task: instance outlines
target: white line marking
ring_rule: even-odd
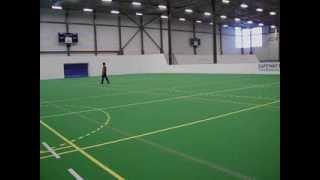
[[[113,144],[134,139],[140,138],[146,136],[157,134],[164,132],[169,131],[180,128],[194,125],[195,124],[203,123],[209,121],[221,118],[244,112],[264,107],[280,102],[280,100],[276,100],[278,101],[274,101],[267,103],[258,105],[242,109],[235,111],[230,112],[218,115],[213,116],[203,119],[189,122],[174,126],[149,132],[133,136],[109,141],[102,143],[84,147],[81,148],[85,150],[95,148],[111,144]],[[61,152],[60,155],[65,154],[76,152],[78,151],[76,150],[71,150],[69,151]],[[45,156],[40,158],[41,159],[45,159],[51,157],[50,154],[49,156]]]
[[[74,171],[71,167],[69,170],[68,168],[68,172],[77,180],[84,180],[76,171],[75,173],[75,169]]]
[[[43,146],[57,159],[60,159],[60,156],[49,146],[46,142],[42,142]]]
[[[131,94],[142,93],[138,91],[125,91],[127,92],[123,92],[111,94],[105,95],[106,94],[98,95],[94,96],[80,97],[65,99],[60,99],[45,101],[43,101],[39,104],[41,105],[49,103],[57,102],[74,101],[75,101],[83,99],[94,98],[105,97],[121,95],[127,95]],[[225,84],[230,83],[236,81],[238,81],[238,79],[234,80],[231,80],[226,82],[224,81],[216,83],[209,83],[201,84],[197,86],[194,85],[194,83],[188,83],[188,85],[185,85],[177,87],[173,86],[174,87],[164,88],[151,88],[144,91],[141,92],[144,92],[145,92],[157,90],[164,90],[174,88],[178,88],[195,87],[209,85]],[[132,87],[130,86],[125,86],[128,87]],[[239,79],[241,79],[240,77]]]
[[[248,89],[253,88],[259,88],[264,87],[270,85],[279,84],[279,82],[272,82],[274,83],[264,84],[255,84],[251,86],[239,87],[237,88],[223,89],[215,91],[203,92],[195,94],[190,95],[178,96],[171,97],[167,98],[160,99],[156,99],[148,101],[139,102],[126,104],[120,105],[111,106],[103,108],[98,108],[86,110],[70,112],[66,113],[62,113],[47,115],[42,116],[41,118],[43,119],[47,118],[58,117],[68,115],[76,114],[80,113],[89,112],[95,111],[100,109],[101,110],[115,109],[120,108],[134,106],[139,105],[150,104],[154,103],[170,101],[172,100],[185,99],[197,96],[202,96],[207,95],[207,96],[218,93],[225,92],[235,91]]]
[[[152,146],[168,153],[170,153],[181,157],[185,159],[190,160],[193,162],[197,162],[198,163],[206,166],[213,169],[218,170],[228,175],[236,177],[242,179],[247,179],[251,178],[251,177],[244,175],[236,171],[231,170],[214,163],[198,158],[187,154],[176,150],[166,146],[161,145],[152,141],[147,140],[143,138],[139,138],[141,139],[136,139],[144,143]],[[112,130],[126,136],[131,136],[131,135],[127,133],[114,128],[109,128]]]

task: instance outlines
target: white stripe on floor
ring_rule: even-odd
[[[42,143],[45,148],[57,159],[61,158],[60,157],[46,142],[44,142]]]
[[[68,172],[77,180],[84,180],[80,175],[79,176],[77,172],[76,172],[71,168],[67,170],[69,171]]]

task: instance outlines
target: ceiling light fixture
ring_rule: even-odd
[[[272,11],[268,14],[272,15],[276,15],[276,12]]]
[[[120,14],[120,11],[116,10],[111,10],[110,13],[113,14]]]
[[[86,12],[93,12],[93,9],[88,8],[84,8],[83,11]]]
[[[192,13],[194,11],[191,9],[185,9],[185,12],[188,13]]]
[[[220,18],[222,19],[226,19],[228,17],[224,15],[221,15]]]
[[[248,8],[248,5],[244,3],[243,2],[240,6],[240,7],[246,9],[244,8]]]
[[[56,6],[54,5],[50,8],[58,10],[62,10],[62,7],[60,6]]]
[[[222,0],[222,3],[227,4],[231,3],[230,2],[229,0]]]
[[[261,8],[257,8],[256,11],[259,12],[263,12],[263,9]]]
[[[160,10],[164,10],[167,9],[167,6],[163,5],[158,5],[158,7]]]
[[[212,14],[209,12],[204,12],[205,17],[206,16],[210,16]]]
[[[168,16],[164,15],[161,15],[161,18],[164,19],[168,19]]]
[[[143,4],[140,2],[135,2],[135,1],[131,3],[133,6],[141,6]]]

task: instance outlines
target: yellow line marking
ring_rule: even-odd
[[[278,84],[280,83],[278,82],[273,82],[275,83],[263,84],[257,84],[250,86],[236,88],[224,89],[215,91],[203,92],[191,95],[177,96],[162,99],[158,99],[147,101],[132,103],[120,105],[111,106],[103,108],[95,108],[95,110],[92,109],[88,110],[79,111],[64,113],[55,114],[47,115],[42,116],[41,119],[48,118],[58,117],[75,114],[94,111],[97,109],[104,110],[110,109],[114,109],[126,107],[141,105],[148,104],[156,103],[160,102],[164,102],[173,100],[184,99],[193,97],[198,96],[209,95],[217,93],[234,91],[247,89],[254,88],[264,87],[269,85]]]
[[[208,121],[217,119],[229,116],[235,114],[252,110],[267,106],[273,104],[280,102],[280,100],[276,100],[271,102],[259,105],[257,105],[250,107],[235,111],[214,116],[213,116],[203,119],[174,126],[167,128],[157,130],[141,134],[129,137],[113,140],[98,144],[89,146],[83,147],[84,150],[103,146],[111,144],[113,144],[138,138],[151,135],[157,134],[168,131],[176,129],[193,125],[206,122]],[[76,152],[76,150],[69,150],[71,151],[66,151],[61,153],[57,153],[60,155]],[[41,159],[45,159],[51,157],[51,155],[47,155],[49,156],[43,156],[39,158]]]
[[[96,159],[81,148],[76,145],[70,141],[65,137],[54,129],[45,123],[41,120],[40,119],[40,123],[57,136],[74,148],[84,156],[98,166],[110,174],[115,177],[119,180],[123,180],[125,179],[114,171],[109,168]]]
[[[220,102],[232,104],[249,105],[260,105],[256,103],[242,102],[227,100],[215,99],[209,98],[211,99],[207,99],[199,97],[191,97],[191,98],[205,101],[214,102]],[[161,94],[159,95],[168,94],[166,93],[161,93],[155,92],[157,93],[152,92],[152,93],[147,92],[144,94],[154,94],[158,95]],[[278,106],[272,106],[269,108],[275,108],[273,109],[279,110],[280,107]],[[214,97],[229,97],[227,96],[223,96],[215,95],[211,95]],[[182,91],[178,90],[177,92],[182,92],[187,93],[187,92],[188,91]],[[278,99],[273,99],[267,98],[270,100],[276,100]],[[240,97],[244,97],[246,96],[242,96]],[[189,93],[190,93],[192,92],[188,92]],[[174,91],[176,91],[175,89]]]
[[[39,104],[41,105],[49,103],[57,102],[74,101],[83,99],[96,98],[107,96],[106,97],[112,96],[123,95],[136,94],[138,93],[151,91],[158,90],[163,90],[172,88],[174,87],[170,87],[168,88],[151,88],[147,90],[143,91],[129,91],[118,93],[116,93],[108,95],[104,94],[95,96],[79,97],[66,99],[59,99],[47,101],[43,101]],[[232,80],[228,81],[224,81],[217,83],[213,83],[207,84],[209,83],[201,84],[200,85],[200,86],[209,85],[225,84],[238,80]],[[177,88],[194,87],[198,87],[193,84],[195,83],[190,83],[187,85],[180,86]],[[119,84],[114,84],[113,86],[118,85],[119,87]],[[127,87],[132,87],[130,86],[124,86]],[[122,87],[125,85],[121,85]],[[241,79],[240,77],[239,79]],[[96,85],[95,83],[94,85]],[[119,89],[118,87],[117,89]]]
[[[260,105],[255,103],[242,102],[227,100],[215,99],[211,99],[213,98],[208,99],[196,97],[193,98],[195,99],[204,101],[213,102],[218,102],[232,104],[247,105]],[[279,108],[281,107],[273,106],[269,106],[268,108],[276,110],[280,110]]]
[[[178,156],[185,159],[190,161],[196,163],[206,166],[209,168],[220,171],[226,174],[227,175],[239,178],[240,179],[252,179],[251,177],[244,175],[236,171],[234,171],[213,163],[188,154],[182,152],[166,146],[161,145],[152,141],[144,139],[145,138],[142,138],[136,139],[141,142],[154,147],[161,151],[169,153],[173,155]],[[111,129],[111,130],[122,135],[129,136],[131,135],[128,133],[118,129],[111,127],[108,128]]]
[[[111,117],[109,113],[99,109],[95,109],[98,111],[102,112],[107,118],[107,119],[104,124],[99,127],[103,126],[102,127],[102,128],[107,126],[111,120]],[[72,146],[64,147],[62,147],[66,145],[67,144],[63,143],[59,145],[60,147],[61,148],[56,148],[52,147],[55,151],[64,149],[69,148]],[[81,138],[78,137],[77,139],[80,140],[93,134],[94,133],[96,133],[96,131],[91,131],[93,132],[89,133],[83,137],[84,136],[80,136]],[[50,152],[48,151],[44,151],[40,152],[40,154],[45,154]],[[70,140],[73,142],[74,142],[78,141],[75,139]],[[88,107],[94,109],[96,108]],[[85,119],[89,119],[89,120],[91,119],[87,118]],[[84,116],[83,118],[85,118]]]

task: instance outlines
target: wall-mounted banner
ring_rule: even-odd
[[[280,63],[262,63],[258,64],[258,71],[267,72],[280,72]]]

